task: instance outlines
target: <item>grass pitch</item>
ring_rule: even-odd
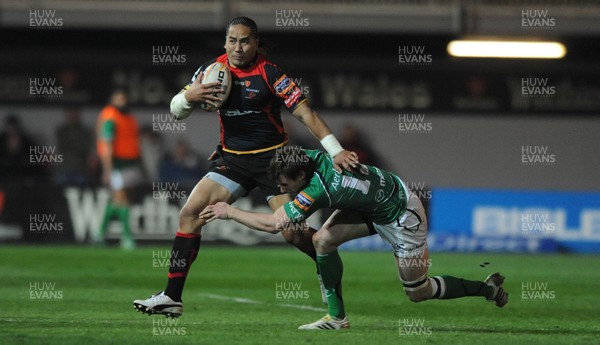
[[[431,275],[445,274],[481,280],[490,272],[499,271],[507,277],[505,285],[510,294],[508,306],[500,309],[480,298],[411,303],[404,294],[398,280],[391,252],[341,252],[345,266],[344,295],[351,328],[343,331],[298,331],[299,325],[317,320],[327,312],[320,299],[314,263],[291,247],[273,248],[243,248],[203,246],[188,278],[183,298],[185,307],[183,316],[174,320],[155,315],[151,317],[137,312],[132,308],[132,299],[146,297],[164,288],[166,279],[166,258],[170,247],[146,247],[130,252],[114,248],[5,246],[0,248],[1,299],[0,344],[356,344],[596,344],[600,335],[598,282],[600,262],[599,256],[476,254],[450,254],[432,253]]]

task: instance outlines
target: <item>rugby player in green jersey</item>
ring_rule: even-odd
[[[349,323],[345,313],[341,287],[343,267],[337,248],[345,242],[377,232],[386,241],[392,245],[400,277],[407,295],[412,302],[419,302],[431,299],[450,299],[471,296],[482,296],[502,308],[508,301],[508,295],[502,288],[504,277],[494,272],[483,281],[473,281],[451,276],[428,277],[429,257],[426,240],[427,230],[427,221],[422,203],[398,176],[373,166],[361,165],[352,172],[335,170],[331,156],[319,150],[304,150],[298,147],[288,146],[278,149],[269,167],[270,175],[277,181],[281,191],[290,193],[294,200],[283,205],[272,214],[253,213],[241,210],[221,202],[205,208],[199,216],[209,222],[215,219],[231,219],[254,229],[274,233],[294,229],[294,224],[302,222],[320,208],[336,208],[335,212],[330,216],[320,230],[312,236],[317,253],[317,260],[327,294],[329,314],[315,322],[300,326],[299,329],[320,329],[327,330],[349,328]]]

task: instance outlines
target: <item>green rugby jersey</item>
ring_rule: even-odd
[[[294,199],[284,205],[284,209],[289,219],[294,222],[303,221],[320,208],[350,209],[369,216],[372,222],[380,224],[389,224],[398,218],[406,209],[407,199],[398,177],[391,173],[373,166],[362,165],[361,169],[356,169],[352,172],[345,171],[341,174],[335,170],[332,158],[327,154],[318,150],[304,150],[308,157],[316,162],[316,170],[309,183]]]

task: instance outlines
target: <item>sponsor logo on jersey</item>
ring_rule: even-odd
[[[259,92],[260,94],[260,90],[257,89],[247,88],[245,90],[247,93],[245,97],[243,98],[248,99],[253,99]]]
[[[334,172],[333,183],[332,181],[331,186],[335,192],[336,191],[337,191],[339,187],[341,180],[341,178],[339,172],[335,171]]]
[[[296,206],[304,211],[307,211],[312,205],[314,201],[315,200],[304,192],[300,192],[296,197],[294,200],[294,203]]]
[[[378,202],[380,202],[384,200],[385,198],[385,192],[383,190],[379,189],[376,193],[375,197],[375,201]]]
[[[243,111],[236,109],[232,110],[221,111],[220,114],[224,116],[241,116],[253,114],[259,114],[260,112],[261,111],[249,110],[243,110]]]
[[[251,81],[249,80],[234,80],[233,83],[235,85],[243,86],[248,87],[251,85]]]
[[[291,95],[286,98],[284,102],[286,107],[289,108],[291,108],[298,100],[302,94],[300,89],[296,87],[295,86],[294,90]]]
[[[275,92],[276,90],[277,95],[282,96],[287,95],[290,90],[296,86],[294,82],[284,74],[284,75],[275,82],[274,86]]]
[[[293,205],[289,205],[289,214],[287,214],[288,218],[292,221],[301,221],[305,219],[304,215],[300,213],[296,207],[290,207]],[[295,203],[295,201],[291,202],[289,203]]]

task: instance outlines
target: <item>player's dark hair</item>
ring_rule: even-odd
[[[230,27],[234,25],[243,25],[250,28],[252,36],[256,39],[259,39],[259,43],[258,45],[259,49],[259,53],[266,56],[268,50],[271,45],[270,42],[259,35],[257,25],[255,21],[248,17],[242,16],[231,19],[227,26],[226,31],[226,37]]]
[[[316,169],[316,165],[314,161],[308,157],[300,146],[284,146],[276,149],[275,155],[272,159],[268,168],[268,172],[272,180],[277,180],[278,177],[282,175],[291,179],[297,179],[303,170],[309,181]]]
[[[226,35],[227,35],[229,28],[234,25],[238,25],[240,24],[245,26],[251,29],[251,33],[255,38],[259,38],[258,29],[257,25],[255,21],[247,17],[243,16],[239,16],[232,19],[230,21],[227,27],[226,31]]]

